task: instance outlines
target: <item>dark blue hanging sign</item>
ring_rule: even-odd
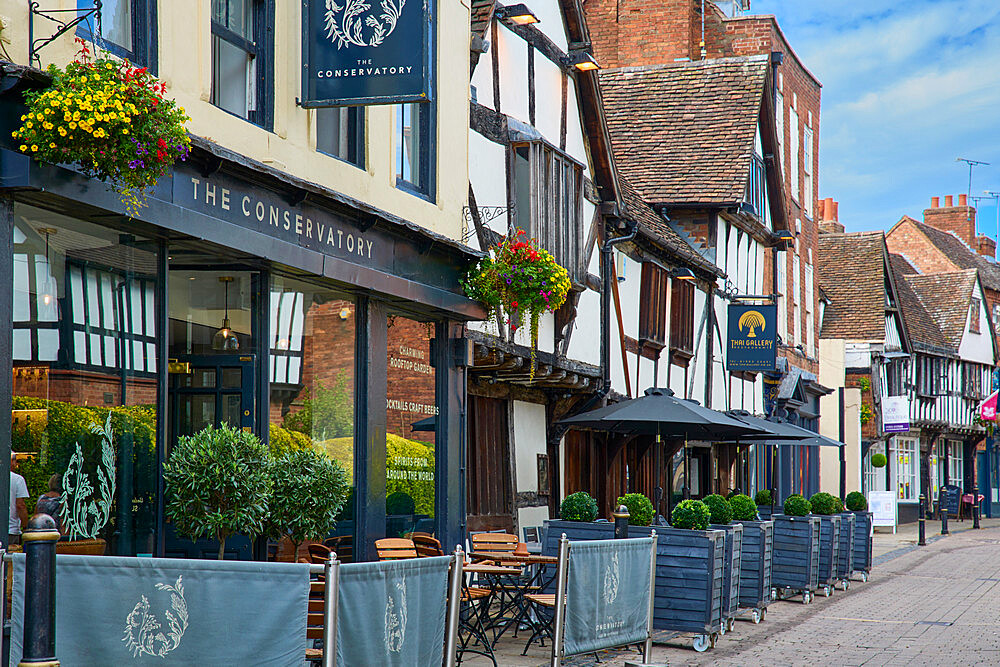
[[[322,107],[431,101],[433,91],[435,42],[432,0],[302,0],[302,90],[300,104],[304,107]]]
[[[775,305],[759,305],[751,306],[739,304],[730,304],[728,312],[727,370],[759,372],[774,370],[776,358],[777,309]]]

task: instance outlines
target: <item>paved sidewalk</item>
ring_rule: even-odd
[[[764,622],[758,625],[738,620],[735,630],[718,639],[715,649],[698,654],[691,647],[691,636],[663,637],[668,643],[654,646],[653,665],[820,665],[843,666],[1000,664],[1000,519],[982,520],[983,530],[971,530],[972,522],[949,521],[950,536],[939,536],[940,522],[927,522],[927,547],[917,547],[917,525],[903,527],[895,534],[877,533],[874,547],[876,566],[868,583],[854,581],[848,591],[838,591],[829,599],[819,596],[810,606],[795,602],[773,602]],[[533,667],[546,664],[547,652],[533,647],[526,658],[519,655],[522,645],[502,643],[497,662],[503,667]],[[625,660],[640,662],[636,651],[603,652],[599,664],[590,655],[567,660],[566,665],[581,666],[623,667]],[[490,664],[479,660],[467,660],[462,665]]]

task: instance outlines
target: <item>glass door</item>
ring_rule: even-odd
[[[223,423],[249,431],[254,430],[253,355],[184,355],[171,360],[170,391],[171,415],[171,446],[178,437],[192,435],[210,426],[216,427]]]

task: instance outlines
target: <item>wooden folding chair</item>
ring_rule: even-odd
[[[336,553],[339,561],[344,562],[353,562],[353,535],[342,535],[329,538],[323,543]]]
[[[383,538],[375,542],[377,552],[380,560],[393,560],[419,557],[413,540],[402,538]]]
[[[427,534],[417,533],[413,533],[411,537],[419,557],[428,557],[445,555],[442,548],[440,541],[433,537]]]
[[[473,552],[479,553],[496,554],[509,554],[514,552],[517,547],[519,541],[516,535],[501,533],[478,533],[471,536]]]
[[[310,563],[315,564],[323,564],[332,556],[332,549],[324,544],[312,543],[307,546],[307,556]]]

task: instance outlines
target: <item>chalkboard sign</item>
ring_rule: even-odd
[[[946,485],[940,488],[939,497],[939,510],[943,510],[948,514],[958,516],[961,496],[961,488],[955,485]]]

